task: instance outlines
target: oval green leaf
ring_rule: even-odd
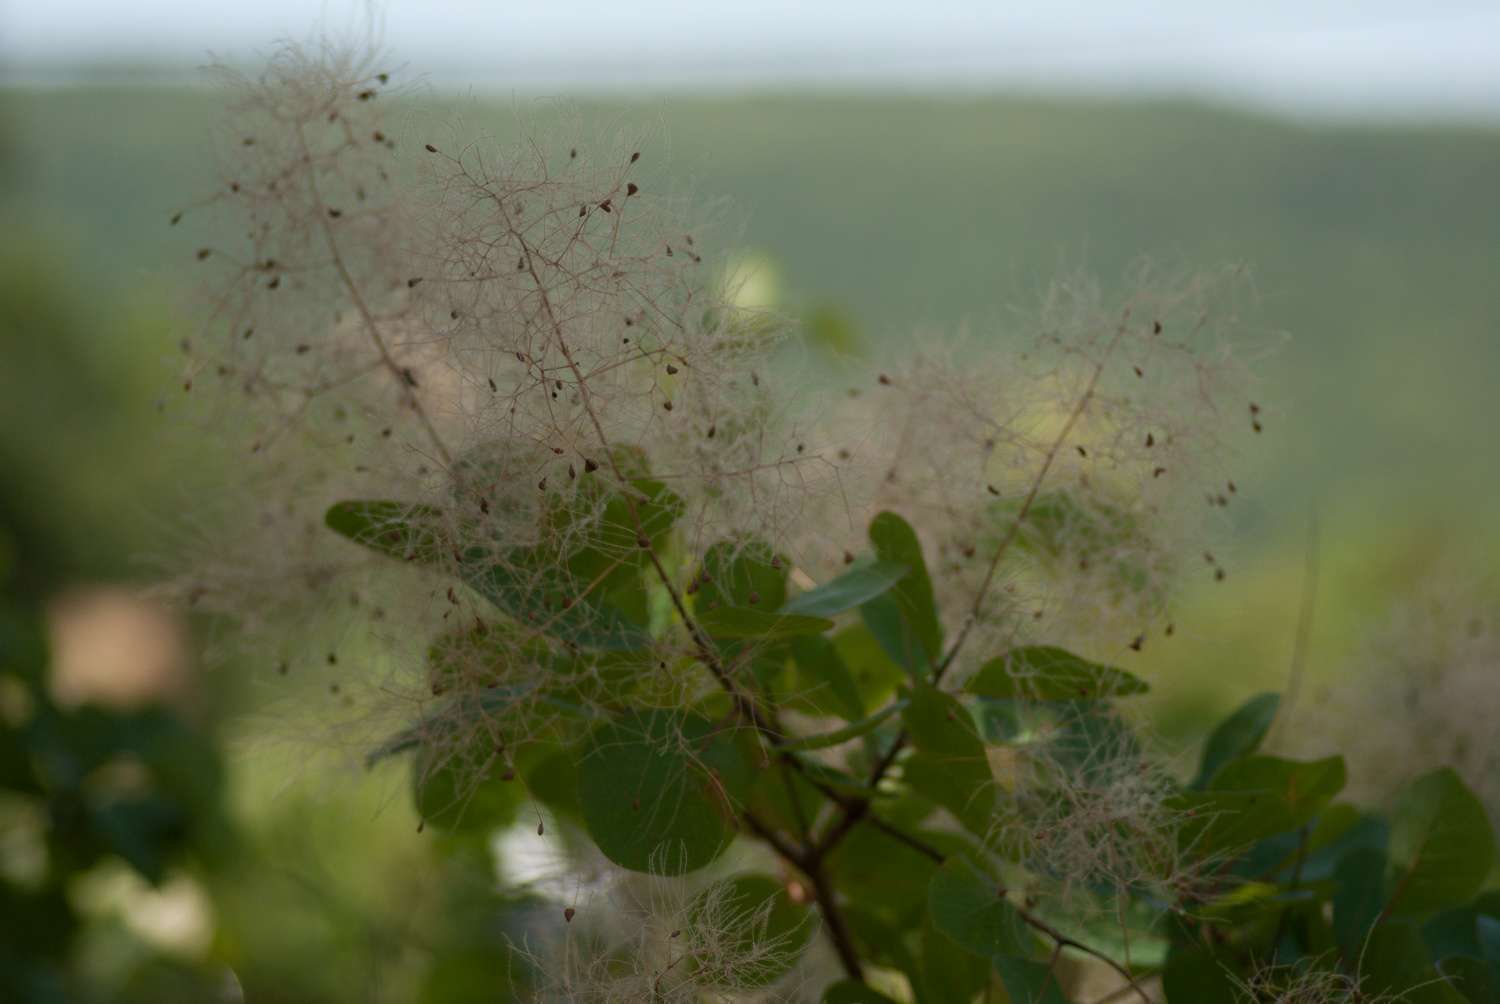
[[[1022,646],[986,663],[966,685],[967,692],[991,698],[1017,698],[1044,701],[1063,701],[1110,698],[1144,693],[1149,689],[1146,683],[1125,671],[1091,662],[1063,649],[1051,646]]]
[[[753,639],[770,641],[800,636],[821,634],[833,628],[833,622],[825,618],[740,607],[719,606],[697,614],[698,624],[713,637],[723,639]]]
[[[973,954],[988,958],[998,955],[1025,957],[1032,955],[1036,940],[995,881],[964,856],[955,856],[946,861],[934,874],[929,885],[928,905],[935,925],[942,933]]]
[[[909,571],[907,566],[894,562],[879,560],[856,566],[836,578],[794,597],[783,606],[783,612],[823,617],[830,617],[855,608],[885,593],[898,583]]]
[[[1385,912],[1394,915],[1417,915],[1464,903],[1480,889],[1495,860],[1495,841],[1484,807],[1453,770],[1443,767],[1416,780],[1402,793],[1395,810],[1390,840],[1390,854],[1394,872],[1394,890]]]
[[[867,622],[894,660],[914,674],[922,673],[937,662],[941,655],[942,635],[932,584],[916,533],[907,522],[895,513],[886,511],[877,515],[870,524],[869,535],[879,561],[904,566],[909,570],[894,586],[861,607]],[[889,606],[895,616],[878,616],[884,606]],[[887,627],[900,628],[894,634]]]
[[[920,681],[912,689],[908,705],[902,712],[903,723],[918,752],[904,763],[903,775],[908,784],[920,794],[949,810],[971,831],[982,837],[987,834],[993,821],[996,790],[985,747],[967,710],[954,697]]]
[[[705,767],[702,752],[713,740],[713,726],[706,720],[664,711],[630,713],[594,731],[579,766],[578,789],[588,832],[605,856],[625,869],[662,874],[680,874],[706,866],[726,848],[734,833],[733,817],[721,782]]]
[[[1220,723],[1209,737],[1203,751],[1199,774],[1194,783],[1195,787],[1205,787],[1218,770],[1232,760],[1255,752],[1268,733],[1280,706],[1280,695],[1275,693],[1262,693],[1251,698]]]

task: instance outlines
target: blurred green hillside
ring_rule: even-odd
[[[1253,626],[1256,651],[1285,649],[1308,511],[1322,515],[1325,578],[1373,601],[1441,546],[1492,554],[1499,539],[1488,517],[1496,473],[1494,384],[1500,375],[1500,131],[1475,127],[1387,127],[1291,121],[1184,103],[1120,103],[1026,99],[784,95],[580,105],[481,99],[437,103],[435,129],[454,116],[501,139],[564,114],[582,119],[582,133],[641,135],[651,182],[727,199],[742,243],[777,261],[788,307],[830,304],[850,314],[868,340],[889,344],[966,325],[980,337],[1004,337],[1013,307],[1026,311],[1057,272],[1081,269],[1108,283],[1144,257],[1168,267],[1249,264],[1261,297],[1247,315],[1255,327],[1291,340],[1260,368],[1270,427],[1245,460],[1242,569],[1278,580],[1278,586],[1234,601],[1246,609],[1262,594],[1277,622]],[[153,449],[141,406],[170,383],[161,362],[184,331],[167,306],[193,281],[192,250],[203,235],[165,225],[170,212],[209,192],[219,178],[210,141],[224,104],[218,90],[73,90],[0,93],[1,189],[11,260],[52,274],[89,343],[70,346],[11,329],[0,388],[7,403],[0,450],[81,485],[100,476],[149,508],[152,491],[139,491]],[[86,393],[79,366],[112,394]],[[139,512],[122,522],[148,544]]]

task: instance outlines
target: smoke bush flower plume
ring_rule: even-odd
[[[1112,299],[1095,283],[1081,278],[1055,283],[1012,347],[976,338],[924,347],[853,393],[845,419],[857,451],[866,480],[859,493],[873,510],[894,509],[931,531],[941,570],[939,602],[949,621],[984,636],[965,648],[958,672],[1020,637],[1092,638],[1106,649],[1142,646],[1162,622],[1176,581],[1203,555],[1204,574],[1223,579],[1224,563],[1203,545],[1215,520],[1241,490],[1233,475],[1234,436],[1262,428],[1260,406],[1249,399],[1240,301],[1248,287],[1243,269],[1176,276],[1143,267],[1128,279],[1128,295]],[[990,569],[998,550],[1009,558],[1004,568]]]
[[[1097,911],[1113,912],[1133,892],[1165,901],[1194,901],[1206,879],[1206,862],[1178,843],[1184,811],[1171,805],[1178,786],[1169,762],[1142,737],[1140,729],[1115,715],[1091,720],[1075,713],[1041,727],[1032,741],[1020,744],[1005,766],[1009,797],[997,812],[988,844],[1005,860],[1021,863],[1029,889],[1047,901],[1048,909],[1078,916]]]
[[[1236,981],[1237,1001],[1241,1004],[1396,1004],[1407,999],[1406,994],[1375,993],[1362,987],[1363,980],[1358,977],[1301,965],[1262,966],[1247,979]]]
[[[560,942],[549,946],[512,945],[512,965],[532,975],[533,989],[527,999],[542,1004],[665,1004],[707,1001],[790,1002],[806,999],[794,962],[812,932],[807,923],[785,930],[774,930],[775,902],[724,878],[705,884],[651,875],[619,881],[601,903],[570,914]]]
[[[1292,730],[1297,746],[1325,748],[1333,742],[1349,756],[1353,783],[1372,797],[1386,797],[1419,773],[1443,765],[1452,766],[1478,794],[1492,821],[1500,819],[1500,744],[1495,741],[1494,723],[1500,714],[1500,693],[1493,684],[1500,667],[1500,608],[1492,588],[1441,563],[1392,604],[1339,674],[1328,682],[1321,700],[1308,705],[1301,717],[1309,726]],[[1369,722],[1382,722],[1386,727],[1370,730]]]
[[[380,640],[361,656],[387,666],[419,664],[434,628],[447,630],[423,693],[509,692],[513,700],[484,707],[485,729],[527,735],[544,728],[551,711],[526,700],[540,676],[572,675],[585,691],[608,662],[570,652],[566,664],[531,632],[499,629],[470,594],[447,585],[478,564],[507,567],[528,619],[543,628],[583,599],[610,593],[617,570],[648,563],[670,578],[651,526],[672,509],[687,557],[722,537],[781,541],[824,487],[830,465],[798,453],[776,435],[779,407],[761,376],[783,335],[773,319],[735,308],[699,231],[683,223],[672,200],[646,192],[637,178],[642,151],[533,140],[510,149],[475,141],[399,137],[382,117],[388,79],[371,58],[331,47],[311,52],[289,45],[258,80],[237,79],[230,179],[217,197],[246,224],[243,243],[197,252],[224,277],[203,332],[187,345],[186,389],[222,384],[213,401],[228,448],[241,451],[256,517],[239,523],[232,561],[205,561],[183,579],[183,590],[201,607],[254,623],[322,607],[337,592],[361,607]],[[358,557],[320,525],[328,505],[345,498],[399,499],[380,519],[424,524],[420,538],[403,542],[404,557],[432,570],[422,591],[402,588],[396,602],[373,602],[395,577],[380,558]],[[636,532],[620,540],[601,530],[612,504]],[[683,673],[673,671],[660,699],[680,703]],[[683,644],[665,641],[658,664],[665,672]],[[388,698],[411,688],[390,678],[375,690]]]

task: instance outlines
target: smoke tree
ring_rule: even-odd
[[[239,239],[196,252],[211,273],[203,329],[186,343],[185,381],[234,462],[243,513],[189,558],[177,582],[195,606],[236,619],[235,643],[270,675],[325,673],[336,698],[304,712],[322,735],[359,741],[371,770],[407,770],[424,830],[534,830],[567,878],[546,921],[494,960],[494,999],[578,1001],[1261,1001],[1500,1001],[1500,901],[1487,892],[1494,846],[1486,811],[1450,769],[1420,775],[1385,816],[1341,801],[1342,759],[1293,760],[1261,751],[1280,702],[1262,694],[1215,727],[1192,768],[1159,747],[1133,703],[1148,690],[1151,651],[1171,641],[1173,591],[1189,575],[1224,580],[1216,517],[1235,502],[1234,454],[1267,426],[1236,352],[1238,270],[1170,277],[1143,269],[1120,301],[1085,283],[1062,284],[1005,339],[921,344],[866,371],[802,381],[795,330],[777,315],[743,306],[727,252],[682,202],[653,190],[649,148],[566,135],[502,143],[420,116],[392,125],[388,74],[359,50],[284,48],[257,79],[239,79],[225,135],[225,184],[204,207],[231,214]]]

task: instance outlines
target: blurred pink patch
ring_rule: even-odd
[[[191,687],[185,640],[180,623],[163,609],[119,586],[76,587],[55,599],[48,612],[51,653],[51,691],[56,702],[69,707],[91,702],[117,708],[132,708],[158,702],[180,705],[189,699]]]

